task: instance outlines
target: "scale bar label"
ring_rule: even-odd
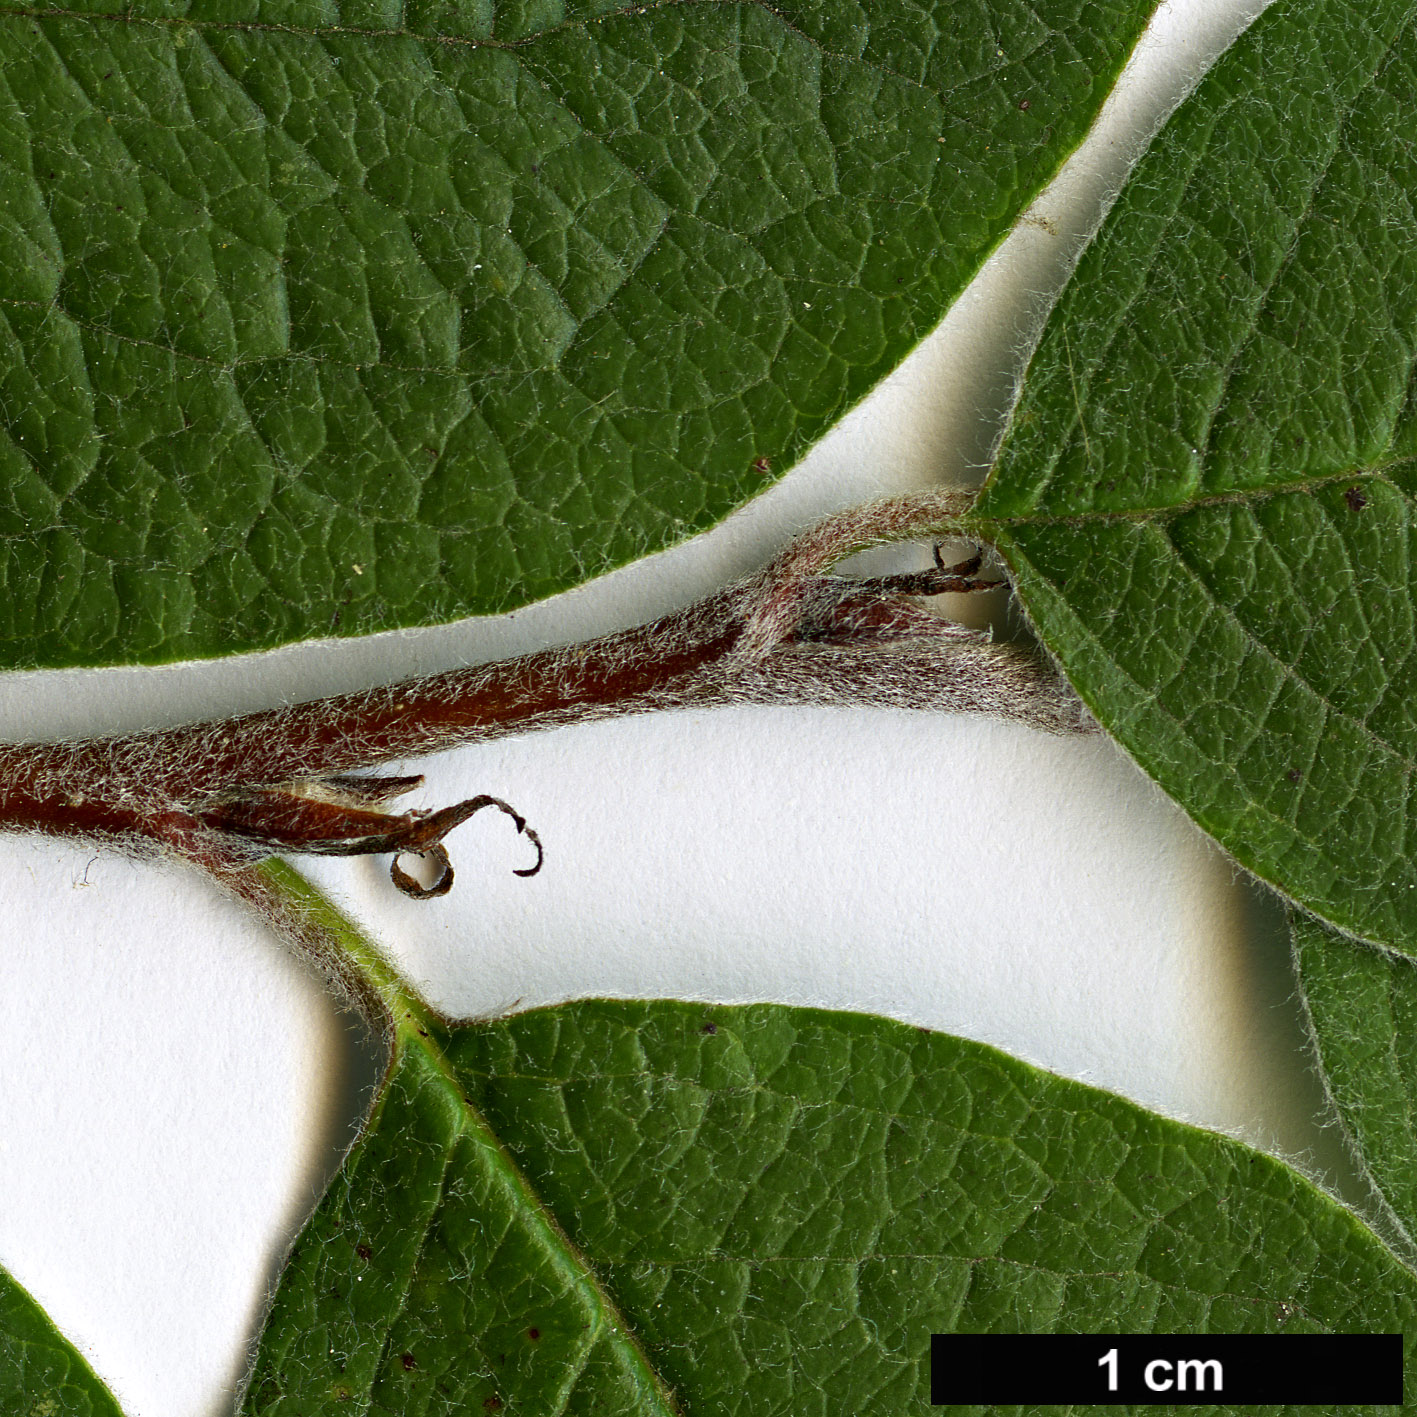
[[[931,1393],[933,1405],[1083,1404],[1107,1405],[1328,1404],[1395,1405],[1403,1402],[1403,1337],[1398,1334],[1370,1335],[935,1335],[931,1339]]]

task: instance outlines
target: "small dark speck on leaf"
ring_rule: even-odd
[[[528,1337],[531,1341],[535,1342],[539,1341],[541,1336],[538,1328],[533,1327],[528,1329]]]
[[[417,1364],[412,1352],[404,1352],[400,1359],[402,1366],[405,1371],[411,1371],[417,1368]]]
[[[1290,768],[1286,774],[1287,779],[1292,783],[1296,784],[1302,780],[1303,774],[1301,770],[1297,768]]]
[[[1358,512],[1368,505],[1368,497],[1357,487],[1350,487],[1344,493],[1344,499],[1350,511]]]
[[[710,1021],[703,1024],[701,1028],[701,1033],[708,1035],[715,1035],[718,1030],[716,1023]]]
[[[500,1397],[494,1394],[484,1399],[482,1406],[487,1411],[494,1412],[501,1411],[504,1405]]]
[[[770,458],[766,456],[760,456],[755,458],[752,464],[752,470],[759,475],[766,475],[771,472],[772,462]]]
[[[103,79],[106,80],[112,77],[114,71],[110,69],[103,74]]]
[[[372,1250],[368,1245],[360,1243],[355,1246],[356,1254],[361,1260],[368,1261],[372,1256]]]
[[[1025,98],[1020,100],[1018,103],[1018,108],[1022,111],[1028,111],[1031,106],[1031,103],[1029,99]]]

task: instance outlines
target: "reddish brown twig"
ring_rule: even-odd
[[[852,581],[823,574],[841,556],[875,542],[950,530],[963,504],[956,494],[930,494],[876,504],[830,520],[804,536],[760,574],[655,622],[580,645],[232,719],[119,738],[0,748],[0,827],[114,840],[130,847],[153,842],[196,858],[250,859],[280,851],[394,855],[393,879],[406,892],[423,897],[444,893],[453,876],[441,839],[481,807],[497,806],[536,844],[538,869],[541,844],[515,811],[497,798],[479,797],[433,812],[387,813],[386,802],[417,784],[417,778],[354,776],[361,770],[472,740],[628,712],[730,703],[848,703],[981,711],[1013,717],[1056,732],[1080,726],[1080,714],[1056,675],[1041,660],[931,615],[913,597],[979,590],[999,583],[976,579],[980,558],[907,575]],[[419,886],[397,864],[406,852],[430,857],[442,871],[432,888]]]

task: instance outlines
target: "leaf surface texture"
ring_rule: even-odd
[[[1417,1283],[1355,1219],[1278,1161],[965,1041],[876,1018],[786,1008],[592,1001],[423,1037],[408,1030],[372,1124],[298,1245],[277,1297],[245,1408],[247,1414],[539,1412],[898,1415],[928,1410],[928,1338],[933,1331],[1417,1332]]]
[[[1296,912],[1291,919],[1296,972],[1327,1089],[1358,1161],[1406,1233],[1410,1262],[1417,1250],[1412,1238],[1417,1235],[1417,965],[1407,958],[1361,945]]]
[[[1417,426],[1412,413],[1417,340],[1417,159],[1410,116],[1417,107],[1417,30],[1408,0],[1361,5],[1283,2],[1264,12],[1174,116],[1134,173],[1049,320],[995,469],[977,507],[977,527],[1004,552],[1031,621],[1101,722],[1198,822],[1249,868],[1333,924],[1395,948],[1417,953],[1417,655],[1413,499],[1417,486]]]
[[[56,1330],[34,1299],[6,1272],[0,1268],[0,1411],[12,1417],[123,1417],[117,1402],[72,1345]]]
[[[956,0],[618,5],[277,0],[100,0],[61,8],[0,5],[0,667],[161,661],[505,611],[565,588],[706,528],[764,488],[926,334],[1089,125],[1148,17],[1150,0]]]

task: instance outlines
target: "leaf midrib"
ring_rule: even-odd
[[[1102,523],[1125,523],[1162,522],[1178,518],[1196,510],[1228,505],[1249,506],[1276,497],[1296,493],[1311,493],[1336,484],[1372,480],[1391,481],[1392,473],[1408,468],[1417,468],[1417,456],[1405,455],[1372,466],[1338,471],[1303,480],[1208,495],[1183,502],[1111,510],[1099,509],[1068,513],[1037,513],[978,515],[969,512],[962,520],[963,529],[992,541],[996,531],[1028,526],[1078,526]],[[1412,499],[1393,483],[1396,492],[1406,500]]]
[[[619,1347],[629,1366],[641,1375],[645,1383],[645,1396],[651,1399],[661,1417],[681,1417],[677,1404],[619,1306],[512,1157],[503,1142],[469,1098],[443,1048],[415,1017],[399,1024],[396,1049],[416,1048],[426,1056],[458,1107],[459,1133],[481,1148],[488,1163],[502,1170],[504,1180],[518,1196],[524,1214],[541,1232],[547,1254],[567,1278],[569,1285],[592,1295],[600,1316],[601,1331],[610,1345]],[[588,1340],[581,1363],[587,1362],[599,1335]]]

